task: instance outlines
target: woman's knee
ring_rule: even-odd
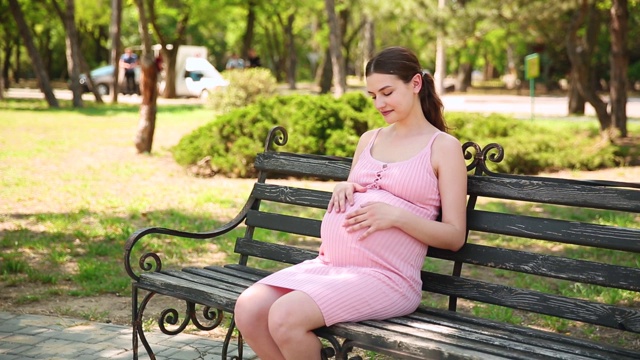
[[[306,333],[325,324],[322,314],[316,304],[308,295],[298,292],[294,292],[275,301],[271,307],[268,314],[268,323],[269,331],[277,342],[282,343],[286,343],[290,341],[295,341],[296,337]]]
[[[262,324],[266,325],[270,308],[272,305],[282,294],[281,290],[265,285],[257,284],[246,289],[237,299],[234,311],[236,326],[242,331],[244,329],[249,331],[257,325]]]
[[[244,333],[254,327],[256,323],[260,322],[261,320],[266,321],[270,304],[265,304],[259,291],[255,291],[255,289],[250,288],[241,293],[235,304],[234,315],[236,325],[240,331]]]

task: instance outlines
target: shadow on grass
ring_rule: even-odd
[[[111,216],[83,210],[78,212],[69,213],[9,214],[1,218],[5,224],[0,232],[0,288],[12,286],[44,286],[53,289],[59,288],[65,295],[86,296],[104,293],[128,293],[131,280],[125,271],[123,263],[124,245],[130,235],[140,228],[154,226],[194,232],[206,232],[219,227],[223,222],[203,216],[175,210],[169,210],[132,214],[124,216]],[[131,259],[132,266],[137,267],[140,255],[147,252],[159,253],[163,260],[163,269],[228,262],[236,259],[233,253],[234,239],[242,234],[243,229],[237,229],[217,239],[201,240],[149,235],[135,247]]]

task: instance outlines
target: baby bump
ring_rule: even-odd
[[[395,227],[373,232],[363,239],[359,239],[366,229],[362,229],[348,232],[344,226],[345,216],[368,202],[381,202],[405,209],[426,217],[426,210],[420,208],[383,190],[369,189],[367,192],[354,194],[354,205],[348,207],[345,213],[327,212],[324,217],[321,228],[322,250],[323,260],[337,266],[356,266],[386,268],[390,267],[395,268],[395,264],[422,263],[426,250],[426,246]]]

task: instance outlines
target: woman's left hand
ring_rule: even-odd
[[[349,232],[366,229],[359,238],[360,241],[372,233],[379,230],[383,230],[394,226],[398,212],[397,208],[385,203],[377,202],[369,202],[364,204],[359,208],[349,213],[345,217],[345,221],[343,225],[346,229]]]

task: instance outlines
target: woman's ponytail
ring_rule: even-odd
[[[441,100],[435,91],[435,83],[433,78],[428,72],[422,72],[422,87],[419,94],[422,110],[424,115],[429,122],[441,131],[448,131],[448,128],[444,119],[443,112],[444,107]]]

